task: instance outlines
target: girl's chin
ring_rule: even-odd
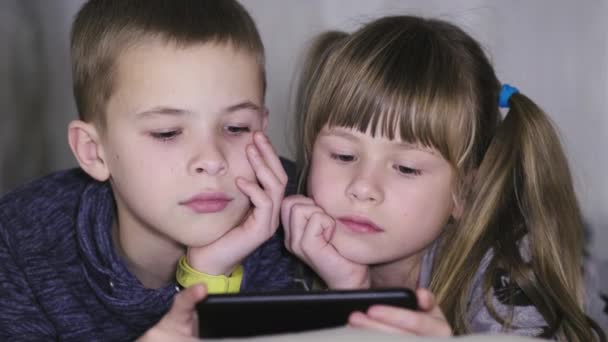
[[[365,246],[360,243],[356,243],[338,238],[331,241],[334,247],[339,254],[350,261],[355,263],[364,265],[373,264],[373,258],[374,254],[371,253],[369,246]]]

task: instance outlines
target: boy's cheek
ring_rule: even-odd
[[[246,179],[251,181],[256,180],[255,172],[252,167],[247,158],[246,154],[242,154],[234,157],[229,168],[233,170],[234,177],[242,177]]]

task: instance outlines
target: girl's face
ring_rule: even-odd
[[[437,151],[403,142],[398,138],[391,140],[380,136],[372,137],[370,132],[362,133],[356,130],[337,127],[325,127],[318,136],[314,144],[308,181],[308,193],[325,212],[336,220],[336,229],[331,242],[342,256],[352,261],[363,264],[391,263],[417,256],[437,238],[451,215],[457,212],[454,193],[455,173],[450,164]]]

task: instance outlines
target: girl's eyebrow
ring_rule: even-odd
[[[336,136],[344,138],[348,140],[355,141],[353,142],[359,141],[359,138],[354,135],[353,134],[341,129],[337,129],[333,128],[332,129],[324,130],[318,135],[323,136],[327,136],[325,137],[332,136]]]
[[[346,130],[338,128],[333,128],[326,130],[322,131],[319,135],[324,136],[336,136],[344,138],[353,141],[359,141],[360,139],[354,134]],[[397,141],[390,141],[391,144],[395,146],[400,148],[413,149],[422,149],[419,145],[407,142]]]
[[[344,138],[353,142],[358,142],[360,139],[355,135],[346,130],[339,128],[331,128],[323,131],[319,133],[319,136],[324,137],[328,137],[335,136],[339,137]],[[409,150],[416,150],[429,153],[435,155],[439,155],[434,149],[422,146],[420,144],[416,144],[408,142],[400,141],[390,141],[390,144],[394,147]]]

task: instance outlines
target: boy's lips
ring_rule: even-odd
[[[215,193],[201,193],[196,195],[185,201],[178,203],[185,206],[189,208],[197,213],[212,213],[219,212],[225,209],[228,205],[233,199],[226,194],[217,192]]]
[[[350,230],[357,233],[379,233],[385,231],[370,220],[366,218],[358,216],[343,216],[336,219]]]

